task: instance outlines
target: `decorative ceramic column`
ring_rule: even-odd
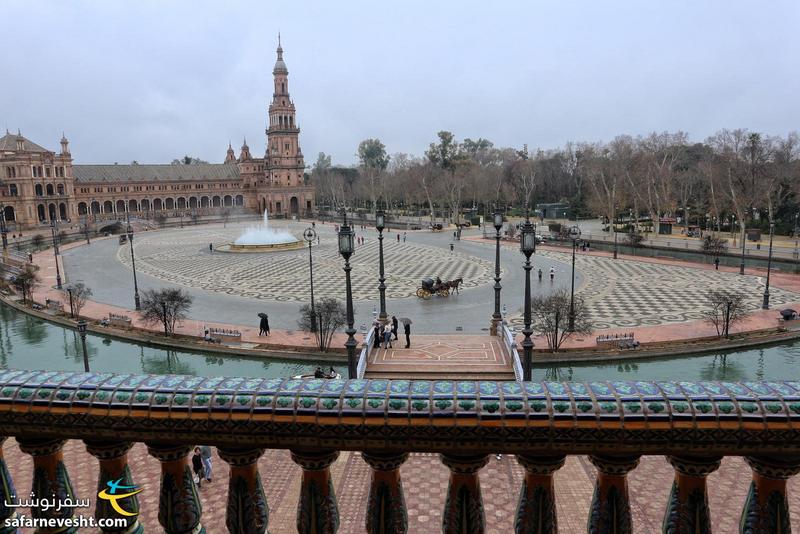
[[[77,498],[74,493],[63,458],[63,446],[66,440],[48,439],[27,439],[17,438],[22,452],[33,456],[34,473],[32,487],[33,498],[63,501],[70,499],[74,502]],[[49,507],[45,509],[41,507],[31,507],[30,512],[33,518],[52,518],[57,519],[72,518],[74,514],[74,507]],[[71,527],[59,533],[70,534],[78,532],[78,527]]]
[[[303,468],[297,519],[297,529],[299,534],[334,534],[339,528],[339,513],[329,467],[338,457],[338,451],[301,451],[291,450],[291,456],[293,461]]]
[[[555,456],[547,457],[528,455],[523,454],[516,457],[518,462],[526,469],[525,477],[519,499],[515,523],[515,534],[554,534],[558,532],[554,489],[553,474],[565,464],[565,456]]]
[[[400,466],[408,459],[408,453],[376,453],[362,452],[362,456],[372,469],[371,481],[366,518],[366,530],[368,534],[405,534],[408,530],[408,517],[400,473]]]
[[[7,440],[7,436],[0,436],[0,534],[16,534],[19,530],[15,527],[5,527],[5,520],[14,518],[17,515],[16,508],[6,506],[5,503],[16,504],[18,501],[14,484],[6,463],[3,452],[3,443]]]
[[[639,456],[589,456],[590,460],[598,470],[594,492],[588,520],[588,534],[610,533],[617,534],[628,534],[632,532],[632,524],[628,491],[627,473],[635,468],[639,462]]]
[[[789,509],[786,493],[787,480],[800,472],[800,458],[796,457],[781,458],[745,457],[752,470],[752,481],[745,502],[740,522],[740,532],[750,534],[763,534],[770,533],[787,534],[791,532]]]
[[[721,457],[712,457],[668,456],[667,458],[675,470],[675,477],[669,497],[663,523],[663,532],[674,534],[703,534],[712,532],[709,511],[706,481],[707,476],[718,469],[721,461]]]
[[[133,493],[139,489],[135,485],[128,465],[127,454],[132,446],[131,442],[100,442],[86,441],[87,452],[99,460],[98,492],[105,491],[108,495]],[[136,494],[115,501],[122,510],[130,515],[120,513],[112,506],[112,501],[99,498],[96,499],[95,516],[97,520],[108,518],[114,519],[123,518],[127,521],[126,527],[105,527],[100,530],[104,532],[113,533],[139,534],[145,531],[138,519],[139,509],[138,498]]]
[[[161,462],[161,476],[158,520],[166,534],[205,534],[205,529],[201,523],[202,508],[188,458],[191,447],[187,445],[179,445],[157,444],[147,443],[148,453]]]
[[[258,469],[258,460],[264,452],[264,448],[242,449],[218,448],[219,456],[230,465],[228,500],[226,512],[226,524],[229,534],[264,534],[267,529],[269,512],[266,498]]]
[[[448,489],[443,516],[443,523],[442,530],[443,534],[479,534],[485,531],[485,518],[479,480],[478,471],[488,463],[488,455],[471,455],[441,454],[441,460],[450,470]]]

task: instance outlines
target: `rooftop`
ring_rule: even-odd
[[[137,164],[129,165],[107,164],[98,164],[96,165],[72,165],[73,172],[76,182],[124,182],[147,181],[191,181],[201,179],[231,180],[240,178],[238,165],[222,164]]]

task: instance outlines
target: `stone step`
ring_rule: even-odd
[[[391,371],[376,371],[368,370],[365,374],[365,378],[372,379],[395,379],[418,380],[482,380],[513,381],[515,378],[513,372],[487,372],[465,373],[455,373],[451,371],[434,372],[412,371],[407,372]]]

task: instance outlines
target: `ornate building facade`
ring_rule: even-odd
[[[266,129],[267,147],[263,158],[253,157],[245,140],[237,157],[230,143],[223,164],[182,164],[74,165],[67,138],[62,135],[60,152],[51,151],[27,139],[20,133],[6,133],[0,140],[0,207],[7,223],[20,230],[48,224],[52,221],[91,221],[120,218],[128,215],[152,217],[160,213],[169,216],[197,214],[201,216],[227,210],[268,211],[274,216],[302,216],[314,211],[314,187],[305,184],[303,155],[300,146],[295,107],[288,90],[288,70],[283,59],[283,50],[279,42],[274,70],[274,91],[268,111],[269,122]]]

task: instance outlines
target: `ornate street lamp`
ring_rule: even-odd
[[[86,245],[90,244],[89,231],[88,233],[89,216],[88,211],[84,216],[84,234],[86,241]]]
[[[311,327],[313,332],[317,332],[317,316],[315,310],[315,308],[313,274],[312,244],[316,237],[316,233],[313,228],[309,227],[303,233],[304,240],[308,243],[309,255],[310,290],[311,294],[310,296],[312,320]]]
[[[133,242],[134,236],[133,229],[130,223],[129,215],[127,215],[127,233],[128,239],[130,246],[130,252],[132,264],[132,268],[134,285],[134,296],[135,308],[137,311],[141,309],[140,304],[140,299],[138,291],[138,287],[135,264],[135,259]]]
[[[4,204],[0,203],[0,234],[2,237],[2,243],[3,253],[6,254],[8,246],[7,231],[6,221],[5,216],[5,208]]]
[[[383,247],[383,237],[382,233],[385,227],[385,214],[383,210],[378,210],[376,213],[376,227],[379,234],[378,238],[379,242],[379,295],[380,311],[378,319],[385,324],[388,320],[386,311],[385,292],[386,287],[385,282],[384,266]]]
[[[84,365],[85,372],[90,372],[89,364],[88,355],[86,344],[87,324],[83,319],[78,322],[78,331],[81,338],[83,355]]]
[[[571,284],[570,307],[568,319],[568,329],[570,332],[574,331],[575,316],[574,301],[575,268],[575,262],[577,242],[581,235],[581,229],[577,226],[572,226],[569,231],[570,238],[572,239],[572,261]]]
[[[56,229],[54,220],[51,220],[50,223],[53,246],[54,256],[57,274],[56,280],[57,282],[57,288],[62,290],[62,282],[58,260],[58,246],[56,240],[56,235],[55,231]]]
[[[354,327],[354,317],[350,274],[351,268],[349,260],[354,251],[354,238],[352,230],[347,223],[346,212],[343,215],[344,221],[338,233],[338,244],[339,252],[345,260],[345,264],[344,269],[346,277],[346,304],[347,326],[345,332],[348,336],[345,346],[348,354],[348,376],[351,380],[357,378],[357,363],[355,355],[356,341],[354,337],[356,331]]]
[[[769,288],[770,280],[771,262],[773,246],[774,221],[770,220],[770,239],[768,257],[767,275],[766,278],[765,289],[763,294],[762,309],[766,310],[769,309],[769,301],[770,297]]]
[[[532,378],[531,368],[532,362],[532,352],[534,344],[531,338],[532,333],[531,320],[531,299],[530,276],[531,266],[530,257],[535,251],[536,242],[535,227],[531,224],[526,212],[526,219],[521,228],[520,248],[526,259],[524,266],[525,274],[524,320],[524,327],[523,331],[524,339],[522,343],[524,353],[523,360],[523,381],[530,381]]]
[[[496,209],[493,217],[493,221],[496,232],[495,238],[496,242],[495,274],[494,295],[494,312],[492,316],[491,329],[491,335],[497,335],[497,330],[502,318],[500,312],[500,297],[501,287],[500,266],[500,232],[503,226],[503,213]]]
[[[616,218],[617,207],[615,204],[614,209],[614,213],[612,218],[611,223],[613,230],[614,236],[614,240],[613,259],[617,259],[618,255],[617,234],[617,230],[615,222]],[[574,256],[574,249],[573,251],[573,258]]]
[[[71,285],[67,286],[66,290],[68,294],[69,298],[70,312],[70,317],[74,319],[74,308],[73,293],[73,289]]]

